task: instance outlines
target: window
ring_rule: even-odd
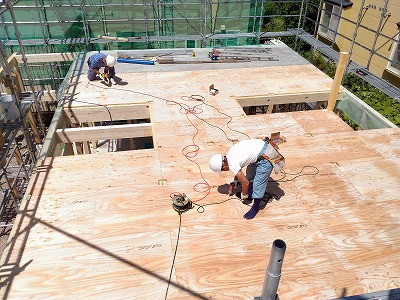
[[[394,73],[398,75],[400,75],[400,35],[397,35],[396,41],[393,44],[392,50],[389,63],[388,64],[387,69]]]
[[[320,35],[325,37],[335,42],[336,34],[339,25],[340,9],[340,7],[338,6],[327,3],[324,3],[324,5],[320,21],[319,32]]]

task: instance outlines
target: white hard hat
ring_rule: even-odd
[[[106,57],[106,62],[107,66],[112,67],[116,65],[116,58],[114,56],[108,55]]]
[[[212,171],[216,172],[220,172],[222,168],[223,161],[223,157],[222,154],[215,154],[217,155],[213,155],[209,160],[209,166]]]

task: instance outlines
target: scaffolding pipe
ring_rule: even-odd
[[[262,1],[261,4],[260,19],[259,23],[259,27],[258,32],[260,33],[262,32],[262,28],[264,20],[264,5],[265,1]]]
[[[27,74],[30,81],[30,86],[35,105],[38,113],[38,118],[40,123],[43,136],[45,136],[44,121],[43,123],[41,111],[32,81],[32,76],[29,69],[27,62],[27,57],[26,59],[24,48],[20,37],[20,33],[16,24],[16,20],[13,9],[12,5],[7,2],[6,3],[7,7],[8,6],[11,17],[14,24],[15,34],[17,36],[18,44],[19,42],[20,51],[24,65],[26,73]],[[32,153],[32,159],[35,160],[35,151],[31,142],[26,133],[28,147],[29,147]],[[22,124],[25,133],[27,130],[25,124]]]
[[[277,292],[278,287],[281,275],[282,264],[286,249],[286,244],[283,240],[277,239],[272,244],[271,254],[267,270],[265,276],[262,293],[260,297],[255,297],[254,300],[274,300],[279,299]]]
[[[366,67],[368,70],[373,56],[379,49],[376,50],[375,48],[377,43],[377,41],[381,34],[382,30],[386,23],[386,22],[391,15],[390,13],[388,14],[387,15],[387,10],[388,0],[385,0],[384,6],[382,9],[379,22],[378,29],[379,30],[375,31],[375,36],[370,53],[369,58]],[[384,17],[386,19],[384,23],[383,21]]]
[[[25,137],[28,148],[31,150],[29,154],[34,162],[35,158],[35,153],[33,149],[32,141],[30,139],[27,127],[26,126],[24,121],[25,121],[23,117],[24,115],[22,111],[20,103],[20,99],[18,99],[18,95],[17,91],[15,87],[14,77],[12,76],[10,71],[10,67],[7,61],[6,55],[1,38],[0,41],[0,59],[3,70],[6,76],[10,79],[11,83],[10,86],[12,94],[15,98],[15,103],[18,110],[21,121],[21,125],[23,133]],[[2,156],[7,154],[7,152],[3,150]],[[7,144],[10,145],[10,143]]]
[[[299,18],[298,22],[297,31],[298,33],[300,29],[300,27],[302,16],[303,11],[304,7],[304,2],[303,0],[301,6],[300,11]],[[296,34],[295,41],[294,49],[296,50],[297,49],[298,35],[299,34]]]
[[[358,30],[360,27],[362,21],[366,13],[370,6],[364,7],[365,3],[365,0],[362,0],[362,1],[357,19],[356,25],[354,30],[350,48],[348,52],[349,52],[349,62],[351,59],[352,54],[354,46],[354,44],[356,43],[357,33],[358,35]]]
[[[82,15],[82,20],[81,20],[85,36],[85,45],[87,51],[89,48],[90,41],[90,37],[88,27],[88,21],[86,15],[86,9],[85,2],[83,1],[81,1],[80,7],[79,9]]]
[[[149,14],[147,6],[146,0],[143,0],[144,9],[145,23],[146,41],[148,50],[149,49],[151,49],[151,44],[149,40],[149,27],[148,22]]]
[[[36,4],[38,8],[41,7],[37,11],[38,18],[40,25],[42,35],[44,43],[46,53],[51,53],[51,51],[49,51],[49,46],[48,41],[51,37],[50,32],[49,25],[47,22],[46,11],[43,7],[43,0],[37,0],[36,0]],[[55,86],[55,70],[53,66],[53,63],[50,63],[51,72],[52,76],[51,81],[52,79],[52,85]],[[39,12],[43,11],[44,16],[44,20],[45,26],[44,25],[42,21],[41,13]],[[46,38],[46,35],[44,29],[45,28],[47,29],[47,34],[48,38]],[[40,5],[38,2],[40,1]]]

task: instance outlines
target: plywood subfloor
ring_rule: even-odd
[[[188,73],[139,71],[124,74],[127,85],[123,89],[151,93],[155,149],[48,158],[32,179],[30,194],[23,203],[7,250],[2,257],[2,291],[5,298],[18,299],[250,299],[260,295],[273,241],[281,238],[287,245],[278,292],[281,299],[327,299],[400,287],[400,214],[400,130],[392,129],[354,132],[333,113],[325,110],[251,116],[246,116],[232,95],[278,93],[291,79],[272,80],[276,75],[276,65],[255,70],[245,69],[231,77],[232,71],[196,70]],[[217,175],[208,169],[207,159],[211,154],[227,151],[233,141],[267,135],[274,131],[281,131],[288,141],[281,148],[287,162],[285,173],[273,174],[267,190],[279,196],[249,221],[242,217],[249,207],[224,193],[232,177],[227,171]],[[73,97],[110,104],[126,102],[148,101],[149,97],[131,97],[132,92],[123,92],[121,86],[91,88],[93,93],[86,93],[84,73],[78,80]],[[179,216],[172,208],[171,193],[185,193],[196,203],[195,208]],[[181,97],[193,94],[204,95],[205,103],[184,102],[191,107],[198,106],[195,114],[182,111],[180,105],[156,100],[154,96],[181,102]],[[318,75],[316,79],[302,80],[299,85],[303,92],[320,90],[322,77],[327,89],[330,79]],[[209,83],[215,83],[222,92],[214,97],[207,94]],[[318,70],[304,64],[300,70],[320,75]],[[257,84],[263,77],[271,79],[271,84]],[[167,184],[159,186],[159,179],[167,180]],[[296,78],[288,66],[286,72]],[[204,192],[209,185],[210,193]]]

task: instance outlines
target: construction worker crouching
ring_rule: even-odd
[[[239,180],[242,186],[242,191],[240,197],[243,200],[253,199],[253,204],[251,208],[243,217],[247,219],[253,219],[259,211],[259,205],[265,193],[270,175],[274,165],[266,158],[265,153],[269,145],[268,141],[260,139],[250,139],[248,140],[240,141],[231,147],[226,155],[218,154],[212,156],[209,160],[209,166],[212,171],[217,172],[230,170],[234,175],[234,181]],[[245,175],[241,169],[247,167]]]
[[[108,55],[101,53],[96,53],[91,56],[87,61],[89,69],[87,76],[90,81],[96,80],[98,74],[107,84],[109,83],[113,84],[117,84],[114,78],[115,74],[115,66],[117,61],[114,56]],[[104,67],[104,71],[102,74],[99,70]]]

